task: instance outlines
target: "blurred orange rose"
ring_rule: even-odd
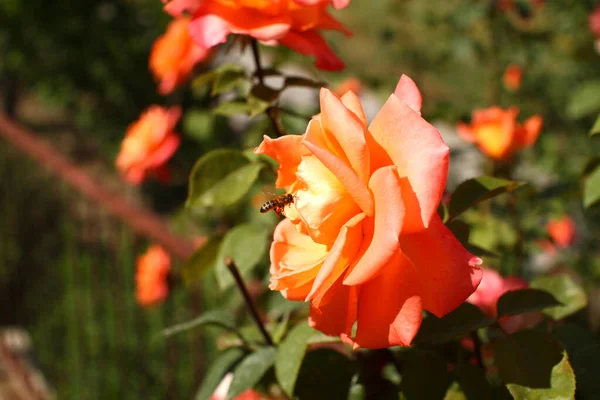
[[[504,278],[496,271],[486,267],[482,267],[483,272],[483,276],[480,284],[476,291],[466,300],[477,306],[486,314],[492,317],[497,317],[497,301],[503,294],[509,291],[528,288],[529,284],[519,277],[513,276]],[[512,333],[522,329],[526,329],[534,326],[541,321],[542,317],[540,313],[534,312],[520,314],[515,316],[502,317],[498,321],[501,327],[508,333]]]
[[[504,85],[507,90],[512,91],[516,91],[521,87],[522,77],[523,72],[520,66],[516,64],[510,64],[505,70],[503,76]]]
[[[137,260],[136,283],[136,298],[139,305],[148,306],[161,302],[167,297],[169,289],[167,279],[171,266],[171,262],[170,257],[163,248],[157,245],[150,246],[144,255],[139,256]]]
[[[589,28],[596,37],[600,38],[600,5],[598,5],[592,12],[589,16],[588,19]]]
[[[361,95],[360,94],[362,87],[361,81],[357,78],[351,77],[344,80],[335,88],[334,93],[339,96],[343,96],[346,92],[351,91],[357,95]]]
[[[189,18],[185,17],[181,17],[172,21],[168,26],[166,32],[155,41],[150,55],[149,66],[151,71],[159,83],[159,93],[164,95],[170,93],[179,85],[185,82],[192,72],[195,65],[206,58],[209,54],[208,50],[199,46],[193,42],[189,33]]]
[[[473,113],[471,125],[460,123],[457,126],[458,132],[463,139],[477,144],[481,150],[491,158],[500,160],[508,158],[515,152],[523,148],[532,146],[536,141],[542,126],[542,119],[540,115],[535,115],[527,120],[522,124],[517,123],[516,119],[519,112],[518,108],[512,106],[507,111],[495,106],[487,109],[475,110]]]
[[[180,143],[180,138],[173,130],[181,114],[180,107],[175,107],[168,109],[158,106],[151,106],[140,116],[139,120],[129,126],[124,139],[121,144],[121,149],[116,160],[116,166],[125,180],[134,184],[140,184],[150,172],[160,177],[165,175],[164,165],[170,157],[174,154]]]
[[[206,0],[202,1],[174,0],[165,5],[165,10],[175,16],[181,15],[184,11],[193,13],[190,29],[190,33],[196,43],[203,48],[208,49],[225,42],[230,33],[251,36],[266,44],[272,45],[279,44],[286,46],[302,54],[316,57],[315,67],[326,70],[341,70],[344,66],[343,62],[336,56],[317,31],[324,30],[338,30],[348,35],[351,33],[327,13],[330,0]],[[344,8],[350,0],[331,0],[335,8]]]
[[[438,217],[437,208],[443,193],[448,172],[449,150],[436,129],[421,117],[421,95],[413,80],[403,75],[395,91],[369,126],[359,99],[352,91],[339,98],[328,89],[321,89],[320,97],[321,113],[312,119],[303,135],[290,135],[275,139],[266,138],[254,152],[271,156],[280,163],[276,185],[294,195],[295,203],[284,210],[287,218],[277,226],[270,252],[271,264],[271,289],[280,291],[289,300],[311,301],[310,325],[330,335],[338,335],[355,347],[376,348],[410,344],[420,325],[423,308],[441,316],[456,308],[475,290],[481,278],[480,260],[465,250]],[[355,337],[350,337],[354,322],[358,323]]]
[[[561,218],[552,220],[547,223],[546,228],[549,235],[552,239],[555,245],[556,245],[560,248],[568,248],[573,244],[575,237],[576,230],[574,221],[568,216],[564,216]]]

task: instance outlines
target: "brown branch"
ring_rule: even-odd
[[[194,245],[190,239],[177,236],[170,232],[168,227],[164,220],[150,211],[128,202],[119,195],[112,192],[80,168],[68,160],[49,145],[38,138],[27,129],[10,120],[4,113],[0,112],[0,135],[38,163],[45,169],[58,176],[91,201],[99,204],[115,216],[119,218],[139,234],[149,237],[164,247],[167,252],[183,260],[187,259],[194,251]]]
[[[270,335],[266,329],[255,305],[242,278],[236,265],[231,257],[226,257],[225,262],[226,265],[230,271],[244,299],[247,308],[264,339],[266,344],[272,346],[274,343]]]
[[[253,38],[250,40],[251,48],[256,70],[255,73],[258,78],[260,84],[265,85],[264,79],[264,75],[260,59],[260,53],[257,40]],[[278,112],[277,108],[270,106],[266,111],[266,113],[271,122],[274,131],[277,137],[280,137],[285,135],[284,127],[283,127],[279,118]]]

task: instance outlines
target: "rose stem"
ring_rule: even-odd
[[[271,346],[274,344],[272,339],[265,327],[258,313],[256,306],[253,301],[242,278],[236,265],[231,257],[225,257],[225,263],[232,275],[244,299],[246,306],[255,322],[258,328],[263,336],[266,343]]]
[[[473,340],[474,344],[474,350],[477,363],[480,368],[484,368],[481,348],[482,344],[480,339],[477,333],[477,331],[473,331],[472,333],[471,331],[471,339]]]
[[[260,55],[259,51],[258,42],[256,39],[252,38],[250,42],[255,65],[256,69],[256,75],[258,78],[260,84],[264,86],[264,75],[260,60]],[[271,106],[265,111],[270,120],[277,137],[285,136],[284,128],[282,127],[277,115],[277,109]]]

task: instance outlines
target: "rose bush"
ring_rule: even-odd
[[[315,56],[315,67],[326,70],[341,70],[344,66],[343,62],[336,56],[318,32],[322,30],[337,30],[349,35],[347,30],[327,12],[330,0],[287,0],[274,2],[266,0],[206,0],[202,1],[182,0],[174,0],[166,4],[165,10],[175,17],[185,12],[193,14],[189,32],[196,43],[207,50],[226,41],[229,33],[247,35],[269,45],[281,44],[305,55]],[[344,8],[350,0],[332,0],[331,3],[337,8]]]
[[[524,148],[532,146],[536,141],[542,126],[542,119],[540,115],[535,115],[525,121],[522,125],[515,121],[519,113],[518,107],[511,107],[507,111],[495,106],[487,109],[474,110],[471,123],[472,124],[468,125],[460,122],[457,126],[458,132],[462,138],[470,142],[477,144],[481,151],[490,157],[497,160],[503,160],[512,156],[515,152]]]
[[[209,54],[208,50],[194,43],[189,33],[189,26],[190,20],[186,17],[180,17],[170,22],[164,35],[160,36],[155,42],[152,48],[149,61],[149,67],[155,78],[159,83],[158,90],[160,94],[164,95],[169,93],[188,79],[193,70],[194,66],[205,59]]]
[[[170,257],[163,248],[157,245],[153,245],[142,255],[137,260],[137,269],[135,278],[136,284],[136,299],[138,303],[143,306],[149,306],[161,302],[167,297],[169,290],[167,279],[171,268],[171,261]]]
[[[529,284],[521,278],[516,276],[503,277],[496,271],[486,267],[482,267],[483,274],[481,282],[477,290],[466,300],[479,307],[483,312],[492,317],[497,317],[497,303],[499,298],[505,293],[509,291],[528,288]],[[501,317],[498,321],[503,330],[509,333],[513,333],[519,330],[529,328],[534,326],[542,320],[542,315],[538,312],[530,312],[513,316]]]
[[[139,184],[150,174],[154,174],[164,181],[168,178],[164,165],[177,149],[180,143],[180,137],[173,131],[182,112],[178,106],[168,109],[158,106],[151,106],[141,115],[140,119],[129,126],[124,139],[121,144],[121,148],[116,160],[116,166],[125,180],[133,184]]]
[[[376,348],[410,344],[420,325],[423,308],[440,317],[459,306],[476,288],[481,278],[480,260],[468,252],[445,226],[436,212],[443,193],[448,172],[449,150],[436,129],[421,117],[421,95],[413,80],[403,75],[396,89],[369,126],[358,97],[350,90],[340,98],[327,89],[321,89],[320,98],[321,113],[312,119],[303,135],[289,135],[276,139],[266,138],[254,152],[271,156],[280,163],[276,185],[294,195],[295,203],[285,209],[286,218],[276,227],[271,251],[271,289],[280,291],[289,300],[311,301],[310,325],[330,335],[338,335],[355,347]],[[351,332],[356,321],[356,335]]]

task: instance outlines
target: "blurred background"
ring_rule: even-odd
[[[438,125],[452,147],[452,170],[462,179],[484,173],[485,166],[475,157],[474,165],[459,162],[476,149],[455,139],[454,123],[469,119],[474,108],[519,106],[522,120],[536,113],[544,118],[544,128],[534,149],[524,151],[515,178],[533,182],[532,188],[522,192],[523,237],[517,238],[501,209],[484,221],[473,214],[468,221],[473,224],[472,240],[482,248],[499,250],[523,239],[531,268],[541,268],[535,242],[548,236],[543,228],[550,218],[568,215],[577,223],[577,242],[553,261],[572,271],[590,294],[590,324],[597,330],[599,317],[592,312],[600,299],[600,260],[594,239],[600,236],[600,211],[581,207],[579,179],[589,160],[600,155],[600,143],[586,136],[600,110],[600,50],[587,18],[599,1],[586,0],[518,1],[505,9],[483,0],[353,0],[347,9],[333,13],[355,34],[350,40],[335,32],[327,38],[347,67],[341,75],[315,71],[311,61],[281,49],[267,49],[262,53],[275,65],[292,64],[303,73],[325,81],[334,88],[347,78],[358,78],[366,107],[377,110],[403,73],[412,77],[424,94],[424,116]],[[174,290],[165,303],[152,308],[141,308],[135,301],[134,279],[136,259],[150,241],[130,224],[137,214],[124,219],[109,213],[103,203],[87,196],[0,135],[0,333],[7,337],[17,329],[33,352],[24,351],[28,368],[43,373],[49,390],[62,399],[175,399],[192,397],[214,349],[207,338],[194,331],[165,340],[157,337],[163,328],[196,315],[203,305],[219,301],[208,284],[188,290]],[[187,193],[187,177],[195,160],[210,149],[225,146],[254,148],[269,125],[261,119],[215,117],[207,111],[217,103],[205,89],[188,87],[161,98],[147,66],[150,49],[169,21],[160,1],[81,1],[1,0],[0,5],[0,94],[4,115],[19,122],[118,199],[152,211],[152,215],[168,221],[169,230],[189,241],[214,229],[202,214],[190,217],[182,211]],[[178,128],[184,141],[171,163],[172,177],[167,186],[152,180],[136,188],[121,181],[113,164],[126,128],[150,104],[183,105],[184,116]],[[522,68],[522,86],[514,92],[503,85],[504,70],[512,63]],[[316,91],[305,91],[302,100],[290,103],[301,115],[316,112]],[[284,122],[291,132],[302,132],[307,120],[285,117]],[[226,56],[229,61],[247,63],[248,55],[239,56],[236,48]],[[215,63],[226,57],[218,54]]]

